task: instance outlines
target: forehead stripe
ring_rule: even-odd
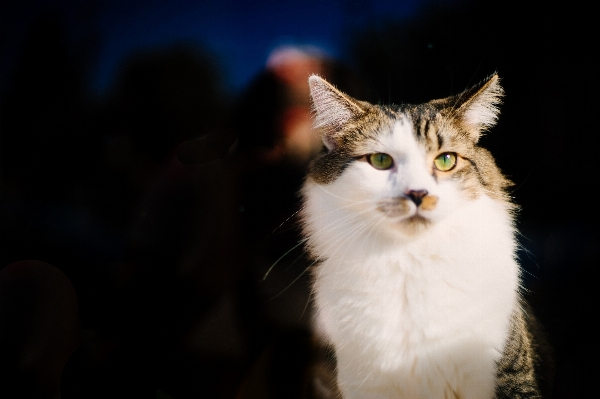
[[[424,122],[423,124],[422,122],[423,127],[422,128],[422,132],[419,133],[421,133],[420,136],[426,137],[428,136],[428,132],[430,127],[430,123],[429,119],[425,119]]]
[[[444,139],[439,130],[436,130],[436,131],[437,142],[438,150],[442,148],[444,144]]]

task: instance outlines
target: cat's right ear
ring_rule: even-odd
[[[321,131],[323,142],[329,151],[335,150],[340,132],[347,123],[357,116],[364,113],[365,111],[358,101],[336,89],[335,87],[317,75],[311,75],[309,78],[309,83],[314,119],[314,128]]]

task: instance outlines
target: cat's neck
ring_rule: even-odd
[[[463,370],[473,378],[486,378],[487,389],[492,392],[494,367],[507,333],[510,316],[518,300],[518,266],[514,259],[515,246],[511,214],[502,204],[486,196],[482,196],[418,236],[395,239],[388,237],[384,240],[372,234],[365,234],[343,240],[338,235],[352,231],[352,222],[336,223],[322,218],[313,220],[318,230],[325,233],[314,244],[321,248],[323,261],[315,270],[315,299],[318,305],[318,327],[337,348],[337,356],[346,368],[339,371],[341,385],[347,384],[345,391],[368,397],[368,384],[352,385],[361,378],[363,370],[370,370],[370,381],[376,385],[393,375],[397,382],[390,386],[402,386],[407,398],[415,393],[414,367],[439,382],[430,386],[429,397],[444,397],[448,388],[459,383],[460,373],[449,381],[442,370]],[[465,392],[465,397],[477,397],[480,391],[472,396]],[[442,354],[434,352],[444,347]]]

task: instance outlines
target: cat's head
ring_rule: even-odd
[[[457,95],[416,105],[376,105],[354,99],[338,90],[323,79],[313,75],[309,80],[316,129],[322,137],[325,149],[310,165],[305,191],[313,189],[322,193],[323,208],[343,209],[373,223],[396,226],[398,231],[411,235],[444,218],[462,206],[476,200],[484,195],[509,204],[506,188],[510,183],[500,172],[488,151],[478,146],[479,139],[483,132],[495,124],[503,91],[499,83],[499,77],[494,74],[485,81]]]

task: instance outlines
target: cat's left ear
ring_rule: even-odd
[[[451,113],[457,120],[463,129],[469,133],[474,142],[477,142],[483,132],[495,125],[498,117],[499,111],[498,107],[501,103],[504,92],[499,82],[501,80],[497,74],[494,74],[483,82],[466,90],[460,94],[456,96],[446,100],[452,108]]]
[[[364,104],[341,92],[325,80],[316,75],[309,76],[309,84],[314,116],[314,128],[321,130],[323,142],[330,152],[339,145],[340,135],[341,131],[350,123],[365,112]]]

